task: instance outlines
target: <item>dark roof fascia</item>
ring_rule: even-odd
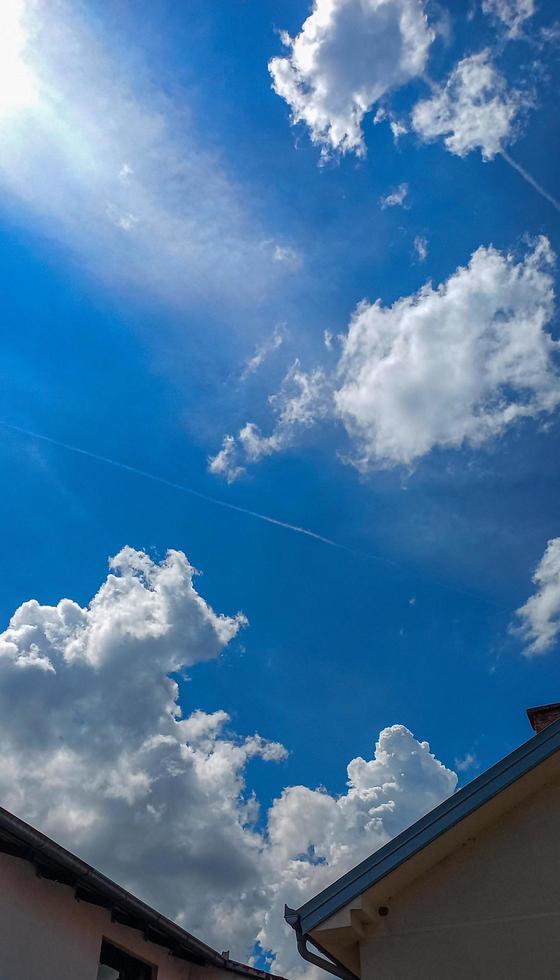
[[[142,931],[149,941],[165,946],[176,956],[201,965],[211,964],[225,970],[252,978],[266,978],[270,980],[279,980],[283,979],[229,959],[208,946],[61,846],[0,806],[0,851],[25,860],[33,864],[38,875],[72,887],[76,898],[104,908],[111,912],[113,920]]]
[[[297,910],[287,910],[286,919],[295,929],[307,934],[346,905],[389,874],[439,837],[547,759],[560,749],[560,719],[525,743],[431,811],[410,827],[306,903]]]
[[[227,958],[224,964],[224,968],[229,970],[234,973],[253,978],[259,978],[259,980],[285,980],[285,978],[279,976],[249,965]]]

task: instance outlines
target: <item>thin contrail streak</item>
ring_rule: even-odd
[[[528,183],[545,199],[560,213],[560,202],[540,185],[531,175],[503,149],[500,152],[504,160]]]
[[[198,498],[204,501],[239,513],[308,537],[330,546],[354,554],[358,554],[352,548],[321,535],[309,529],[288,523],[272,517],[209,495],[163,477],[116,460],[61,441],[37,432],[0,420],[0,426],[23,435],[52,445],[93,460],[125,471],[168,487],[175,490]],[[378,558],[391,564],[390,560]]]
[[[291,524],[261,513],[206,494],[158,475],[76,446],[10,423],[0,419],[0,426],[26,437],[35,439],[103,464],[108,465],[210,503],[298,534],[304,535],[321,543],[353,555],[363,560],[378,562],[406,572],[405,566],[394,560],[375,554],[362,552],[306,528]],[[449,591],[469,597],[479,599],[480,597],[470,592],[434,579],[434,583]],[[498,609],[506,609],[486,596],[485,601]]]

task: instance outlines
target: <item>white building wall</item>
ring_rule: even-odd
[[[172,957],[166,949],[145,940],[139,931],[111,922],[110,913],[89,903],[75,901],[72,888],[37,877],[33,866],[29,862],[0,853],[0,980],[96,980],[102,937],[157,967],[157,980],[192,980],[190,963]],[[197,967],[196,972],[199,980],[208,971]],[[212,973],[225,978],[226,971],[212,969]]]
[[[560,785],[551,783],[473,838],[388,902],[389,914],[378,921],[372,933],[360,943],[361,980],[486,980],[526,980],[529,976],[543,980],[557,980],[560,976]]]

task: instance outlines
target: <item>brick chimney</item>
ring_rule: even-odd
[[[530,723],[533,729],[536,733],[540,732],[559,719],[560,719],[560,703],[552,703],[554,704],[543,705],[527,709],[527,715]]]

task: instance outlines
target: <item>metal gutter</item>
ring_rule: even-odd
[[[387,844],[297,910],[289,910],[285,917],[287,922],[304,937],[324,921],[457,824],[547,759],[560,749],[560,719],[542,731],[456,793]]]
[[[33,864],[39,877],[44,877],[72,887],[76,900],[89,902],[107,909],[113,920],[142,931],[147,940],[165,946],[174,955],[202,966],[210,964],[225,970],[251,978],[283,979],[229,959],[217,952],[80,859],[8,811],[0,807],[0,851],[25,860]]]
[[[236,974],[261,980],[285,980],[283,978],[252,966],[232,960],[226,956],[224,966],[224,968]]]

